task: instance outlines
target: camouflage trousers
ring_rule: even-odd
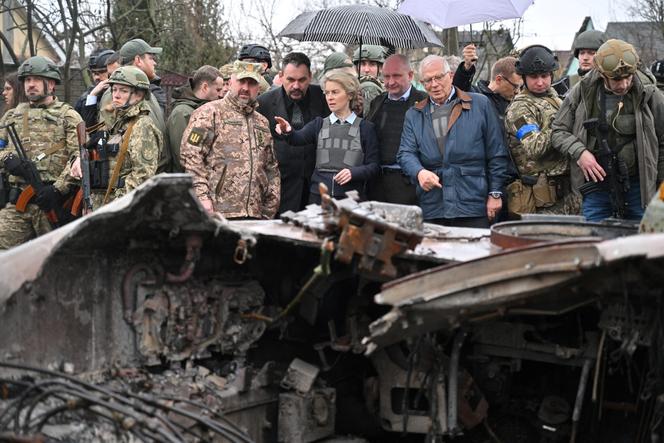
[[[536,211],[537,214],[564,215],[580,215],[581,211],[581,204],[582,200],[580,194],[573,192],[569,192],[566,196],[559,200],[552,206],[544,208],[538,208]]]
[[[52,230],[51,226],[44,212],[39,209],[37,205],[32,204],[28,204],[24,213],[18,212],[14,204],[8,204],[5,208],[0,210],[0,250],[9,249],[24,243],[34,238],[49,232]]]

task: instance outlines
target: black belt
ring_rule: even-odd
[[[404,171],[400,168],[395,168],[391,167],[381,166],[380,169],[381,169],[381,173],[386,174],[393,173],[397,173],[404,174]]]

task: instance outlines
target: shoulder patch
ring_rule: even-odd
[[[522,116],[517,119],[515,123],[515,127],[517,130],[516,134],[516,138],[520,141],[529,136],[536,133],[540,132],[540,128],[538,124],[534,122],[530,122],[524,117]]]
[[[201,144],[205,138],[206,134],[206,130],[202,128],[194,127],[191,131],[187,140],[188,143],[195,146],[200,146]]]

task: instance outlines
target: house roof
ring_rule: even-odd
[[[644,65],[648,66],[656,60],[664,58],[664,34],[660,25],[654,22],[609,22],[605,32],[608,38],[614,38],[626,41],[634,46],[639,54]]]

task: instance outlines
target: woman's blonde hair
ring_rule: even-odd
[[[348,95],[350,99],[350,104],[351,111],[357,103],[358,97],[360,93],[360,84],[356,75],[341,71],[335,70],[327,73],[322,77],[321,84],[324,90],[327,81],[333,81],[339,84]]]

